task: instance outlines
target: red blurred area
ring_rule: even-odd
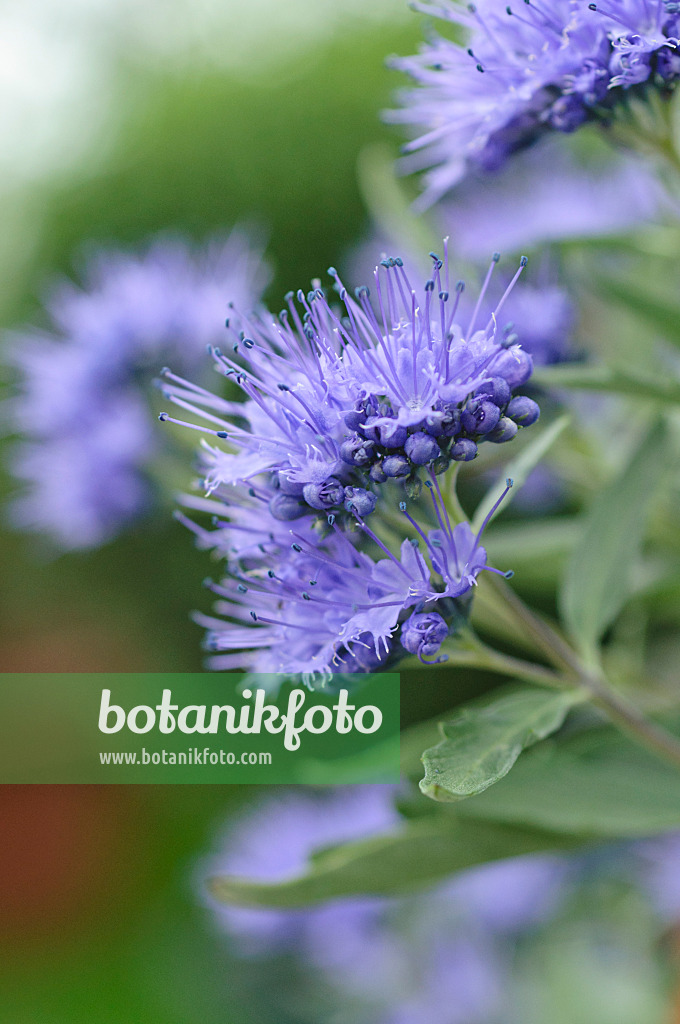
[[[22,934],[83,927],[85,918],[94,918],[106,907],[114,906],[124,894],[144,843],[139,796],[133,787],[103,786],[75,786],[5,785],[0,788],[0,820],[3,826],[3,841],[0,847],[0,929]]]

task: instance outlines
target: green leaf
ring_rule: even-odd
[[[616,617],[630,592],[631,568],[637,557],[644,536],[646,512],[669,459],[669,437],[663,422],[659,421],[649,432],[620,476],[598,494],[586,519],[584,533],[576,545],[567,567],[560,597],[561,614],[568,629],[586,656],[591,656],[604,632]]]
[[[294,907],[339,897],[361,894],[393,894],[431,883],[453,872],[484,862],[564,846],[565,839],[543,831],[472,821],[459,821],[452,815],[436,814],[407,821],[398,831],[326,850],[313,857],[307,874],[278,883],[265,883],[235,876],[215,877],[208,882],[210,891],[216,899],[228,904],[275,907]]]
[[[598,728],[577,735],[549,740],[524,755],[509,775],[491,790],[456,807],[462,816],[596,837],[633,837],[680,827],[680,773],[646,752],[613,728]]]
[[[529,475],[542,459],[553,444],[569,424],[571,417],[564,414],[546,429],[539,432],[505,468],[501,478],[491,487],[478,506],[471,525],[474,533],[480,529],[484,520],[497,500],[507,478],[512,478],[514,487],[494,515],[507,508],[515,493],[522,487]]]
[[[643,399],[652,400],[658,403],[680,404],[680,383],[669,377],[645,375],[633,370],[615,367],[574,364],[562,364],[557,366],[537,367],[532,376],[532,382],[546,388],[581,390],[612,393],[633,396],[638,400]]]
[[[508,522],[501,525],[494,523],[484,535],[484,546],[488,553],[489,563],[500,568],[514,570],[525,590],[539,588],[553,595],[562,576],[567,559],[573,550],[582,530],[582,520],[574,515],[542,519],[533,516],[528,520]]]
[[[425,751],[422,758],[426,773],[420,784],[421,791],[435,800],[452,802],[480,794],[508,774],[523,750],[553,733],[562,725],[569,709],[584,697],[578,692],[557,692],[533,687],[516,690],[491,700],[484,705],[462,707],[454,718],[440,727],[445,739],[436,746]]]
[[[630,312],[636,315],[650,327],[661,334],[664,339],[676,345],[680,345],[680,305],[653,295],[649,289],[629,280],[619,280],[599,276],[595,283],[596,290],[605,298],[621,305]]]

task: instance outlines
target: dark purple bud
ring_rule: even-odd
[[[533,372],[533,362],[529,353],[514,345],[498,355],[494,363],[494,369],[497,375],[503,376],[512,391],[526,382]]]
[[[503,443],[511,440],[516,436],[518,429],[517,424],[504,415],[500,420],[497,426],[490,434],[486,435],[486,439],[495,443]]]
[[[373,458],[373,442],[365,440],[357,434],[353,434],[341,443],[339,452],[342,461],[351,466],[364,466],[371,462]]]
[[[509,401],[511,397],[511,389],[504,377],[494,377],[483,381],[475,393],[476,396],[482,396],[487,398],[498,407],[504,407]]]
[[[411,471],[411,467],[408,459],[401,455],[394,455],[386,457],[382,464],[383,471],[386,477],[394,478],[408,475]]]
[[[443,434],[447,437],[454,437],[460,430],[460,423],[461,417],[460,410],[454,406],[448,406],[443,410],[445,413],[445,417],[443,421]]]
[[[371,467],[369,473],[371,479],[377,483],[383,483],[388,479],[383,469],[381,462],[375,462]]]
[[[278,482],[280,490],[283,494],[298,497],[302,496],[304,485],[304,483],[290,480],[283,471],[278,471]]]
[[[442,616],[435,612],[426,612],[424,613],[413,613],[407,621],[402,625],[400,638],[402,646],[411,654],[416,654],[421,658],[436,655],[441,645],[449,634],[449,628]]]
[[[309,483],[304,486],[303,495],[305,501],[313,508],[321,511],[325,511],[342,503],[344,498],[344,487],[338,480],[331,478],[320,484]]]
[[[500,411],[497,405],[490,400],[471,399],[461,414],[461,425],[469,434],[487,434],[495,428],[500,418]]]
[[[364,517],[369,515],[374,511],[377,499],[375,495],[365,489],[352,487],[346,487],[344,490],[344,506],[347,511],[352,512],[356,512],[359,516]]]
[[[449,454],[453,460],[464,462],[471,461],[476,457],[478,452],[477,445],[472,439],[462,438],[451,447]]]
[[[366,422],[366,414],[364,410],[353,410],[344,415],[344,421],[349,430],[358,431],[360,427]]]
[[[506,411],[508,417],[518,425],[524,427],[532,425],[539,419],[540,413],[540,409],[537,403],[530,398],[523,396],[516,396],[511,400]]]
[[[407,429],[395,421],[392,423],[384,424],[377,428],[380,442],[385,448],[394,449],[403,447],[407,439]]]
[[[269,510],[274,518],[281,521],[291,521],[300,518],[308,513],[308,506],[301,502],[295,497],[279,491],[272,498],[269,503]]]
[[[440,449],[435,439],[431,436],[422,432],[418,432],[409,436],[404,446],[406,454],[412,463],[416,465],[425,465],[438,457],[441,453]]]

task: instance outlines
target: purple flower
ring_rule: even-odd
[[[305,873],[311,853],[323,848],[365,838],[398,827],[400,819],[394,805],[395,786],[387,785],[362,785],[315,791],[308,788],[284,792],[283,796],[271,797],[233,823],[224,845],[224,850],[202,864],[199,873],[201,888],[205,879],[215,875],[235,875],[265,882],[278,882]],[[318,948],[324,961],[331,958],[351,960],[360,954],[364,932],[377,916],[382,901],[378,899],[361,899],[346,901],[334,907],[305,908],[297,911],[282,911],[228,907],[204,896],[222,927],[238,940],[240,951],[248,955],[270,953],[277,949],[305,945],[313,956]],[[331,930],[320,927],[330,914],[335,920]],[[316,936],[320,934],[326,938],[320,948]],[[342,935],[337,934],[338,922],[342,920]],[[329,945],[328,938],[332,933],[335,939]]]
[[[553,284],[548,284],[544,287],[516,289],[505,311],[512,329],[522,341],[522,346],[531,356],[535,365],[545,365],[560,362],[574,356],[572,338],[575,325],[575,311],[572,301],[564,290]]]
[[[290,522],[305,513],[353,514],[347,488],[368,493],[387,479],[413,480],[422,466],[441,474],[452,460],[474,458],[479,442],[507,440],[493,430],[502,421],[513,390],[528,381],[533,361],[510,332],[500,330],[498,319],[526,261],[521,266],[490,313],[481,313],[499,256],[494,256],[480,294],[461,327],[457,316],[464,285],[451,283],[446,248],[443,261],[433,254],[434,272],[419,295],[413,287],[400,259],[384,259],[375,272],[375,309],[366,288],[357,289],[357,300],[349,297],[335,270],[330,270],[344,307],[336,311],[318,286],[307,295],[298,292],[299,309],[290,294],[280,318],[239,316],[237,326],[230,328],[229,352],[214,348],[215,368],[242,388],[245,402],[227,401],[167,370],[163,390],[171,401],[206,421],[205,433],[229,444],[203,443],[206,492],[222,494],[225,488],[270,474],[287,497],[277,497],[270,507],[272,514]],[[165,412],[160,418],[179,423]]]
[[[414,5],[415,9],[466,30],[463,46],[435,33],[416,56],[393,60],[393,66],[409,74],[419,86],[401,93],[402,108],[387,115],[391,121],[413,126],[422,132],[405,150],[413,155],[407,169],[429,168],[423,201],[426,206],[457,184],[470,168],[493,170],[499,168],[510,154],[531,144],[548,131],[572,132],[588,120],[607,117],[623,91],[650,80],[667,91],[679,76],[676,55],[679,31],[677,5],[666,0],[604,0],[596,5],[585,0],[553,0],[548,9],[538,0],[508,6],[504,0],[483,0],[466,6],[446,0],[425,0]]]
[[[680,920],[680,833],[674,832],[640,842],[636,847],[638,862],[637,879],[659,917],[666,923],[676,925]]]
[[[427,483],[432,499],[432,513],[438,526],[426,534],[401,502],[400,508],[416,535],[403,541],[397,556],[366,523],[356,508],[352,515],[358,529],[354,534],[342,530],[331,513],[322,533],[308,516],[293,524],[272,513],[269,491],[259,486],[233,491],[233,506],[223,501],[188,498],[186,504],[215,513],[215,529],[208,530],[180,516],[196,534],[201,547],[212,547],[226,558],[230,575],[220,583],[205,582],[218,597],[214,615],[196,615],[196,621],[208,629],[206,646],[217,653],[209,662],[214,669],[246,668],[261,673],[300,675],[306,683],[328,680],[335,673],[360,673],[385,668],[410,651],[428,664],[460,617],[457,601],[470,593],[481,571],[499,572],[486,564],[486,552],[479,541],[488,519],[475,537],[468,523],[451,524],[435,474]]]
[[[452,250],[467,260],[482,261],[493,246],[504,252],[524,252],[552,242],[621,234],[664,213],[670,204],[670,199],[650,167],[638,158],[618,155],[603,162],[580,163],[571,153],[567,138],[560,136],[547,139],[537,146],[515,156],[502,171],[494,175],[471,172],[436,209],[438,222],[450,228]],[[534,290],[523,285],[514,290],[509,306],[524,292]],[[527,348],[525,336],[518,331],[523,345]]]
[[[445,886],[448,897],[462,909],[468,917],[482,927],[498,934],[518,933],[536,925],[552,916],[565,897],[573,871],[569,859],[558,855],[533,855],[497,861],[467,870],[454,877]]]
[[[187,372],[200,372],[206,345],[220,335],[229,298],[249,306],[257,301],[267,276],[259,253],[241,230],[225,240],[194,251],[179,241],[158,238],[139,257],[117,251],[97,254],[87,265],[84,288],[65,283],[54,290],[47,304],[54,326],[53,336],[30,331],[10,341],[10,357],[20,374],[20,394],[8,404],[7,416],[14,429],[25,436],[11,456],[15,476],[27,483],[26,492],[13,503],[10,516],[17,527],[46,533],[59,546],[66,549],[96,547],[115,535],[150,505],[154,494],[145,470],[158,450],[158,435],[150,428],[146,382],[162,360],[172,359]]]

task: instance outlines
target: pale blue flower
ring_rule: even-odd
[[[260,252],[243,231],[237,230],[227,239],[195,249],[177,240],[158,238],[140,255],[115,251],[96,254],[87,262],[82,289],[68,282],[55,288],[47,302],[54,333],[28,331],[8,338],[8,355],[17,369],[19,394],[5,406],[5,418],[11,430],[23,436],[10,455],[14,475],[26,485],[9,510],[15,527],[45,533],[60,549],[92,548],[115,537],[153,503],[154,493],[147,470],[161,448],[149,414],[150,381],[160,362],[171,359],[186,372],[200,374],[206,345],[220,337],[229,299],[254,306],[268,277]]]

